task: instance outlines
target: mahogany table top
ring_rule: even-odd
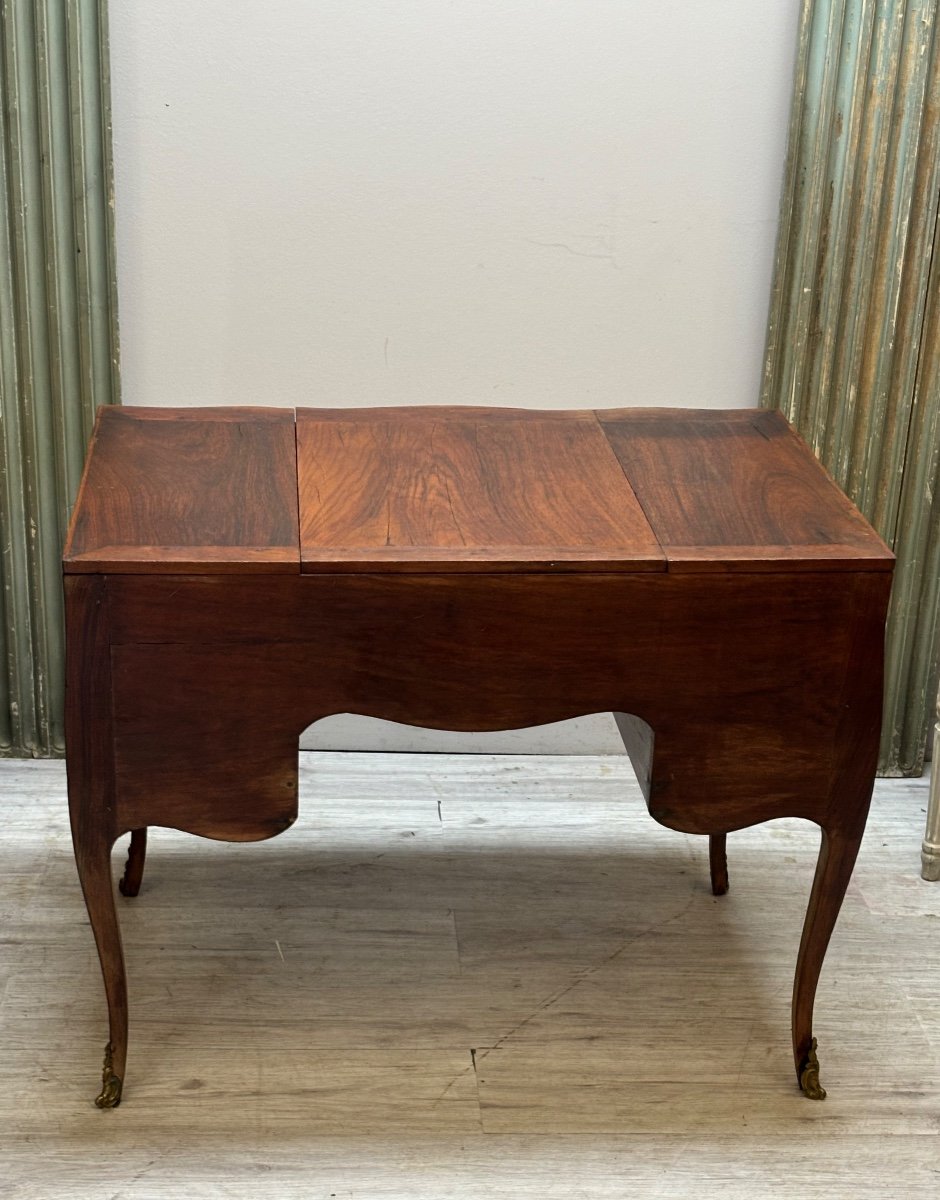
[[[893,556],[779,413],[762,410],[641,409],[557,411],[452,407],[298,409],[230,408],[101,408],[64,555],[65,573],[140,573],[521,572],[890,571]]]

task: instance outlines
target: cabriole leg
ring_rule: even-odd
[[[66,696],[65,717],[69,804],[73,844],[78,873],[101,964],[109,1015],[110,1037],[105,1053],[102,1090],[95,1103],[102,1108],[113,1108],[120,1102],[127,1054],[128,1010],[124,960],[116,911],[111,866],[111,850],[116,837],[114,786],[113,735],[111,724],[111,655],[105,578],[95,575],[67,575],[64,580],[66,608]]]
[[[850,835],[839,831],[823,829],[818,861],[802,935],[794,983],[792,1014],[792,1035],[794,1062],[799,1085],[805,1095],[813,1099],[825,1099],[826,1093],[819,1080],[819,1064],[812,1029],[814,999],[824,957],[840,910],[861,842],[861,833]]]
[[[143,827],[132,831],[124,873],[118,885],[120,892],[126,897],[136,897],[140,889],[145,863],[147,840],[147,828]]]
[[[79,829],[73,827],[73,840],[77,867],[98,952],[106,994],[109,1019],[109,1041],[105,1049],[101,1091],[95,1102],[99,1108],[114,1108],[120,1103],[126,1064],[128,1033],[128,1010],[126,977],[121,937],[117,917],[111,870],[111,847],[104,838],[83,835]]]
[[[726,851],[726,834],[709,834],[709,850],[710,872],[712,893],[717,896],[726,894],[729,888],[729,882]]]

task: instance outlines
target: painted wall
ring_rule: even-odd
[[[480,403],[561,407],[647,404],[743,407],[757,402],[799,7],[797,0],[301,0],[163,0],[110,5],[123,396],[126,404],[277,404]],[[551,737],[555,748],[592,750],[617,745],[610,726],[596,720]],[[528,733],[499,744],[539,749]]]
[[[757,401],[799,0],[306,0],[127,1],[110,5],[123,381],[125,403],[488,403],[558,406],[649,404],[741,406]]]

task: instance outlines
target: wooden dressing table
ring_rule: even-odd
[[[127,1050],[127,990],[111,870],[114,840],[133,832],[122,892],[133,896],[141,885],[147,825],[236,841],[268,838],[291,826],[297,815],[297,738],[310,722],[346,711],[429,727],[479,731],[535,725],[594,712],[614,711],[654,817],[672,829],[711,835],[712,888],[726,889],[725,834],[770,818],[799,815],[822,827],[821,849],[796,968],[792,1020],[795,1074],[806,1095],[822,1098],[811,1020],[817,979],[863,834],[875,770],[881,712],[883,633],[894,557],[779,414],[767,411],[639,410],[556,412],[464,408],[332,409],[101,409],[64,552],[67,634],[67,730],[69,797],[76,861],[103,970],[111,1026],[99,1107],[120,1103]]]

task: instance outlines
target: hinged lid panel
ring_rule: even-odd
[[[596,413],[666,555],[669,571],[830,571],[890,570],[894,560],[891,551],[831,479],[796,432],[778,412],[763,410],[701,410],[628,409]]]
[[[297,410],[302,572],[357,571],[655,571],[664,569],[663,554],[593,413],[447,407],[394,409]]]
[[[65,572],[173,573],[188,572],[297,572],[299,567],[294,420],[290,409],[236,408],[101,408],[63,555]]]

